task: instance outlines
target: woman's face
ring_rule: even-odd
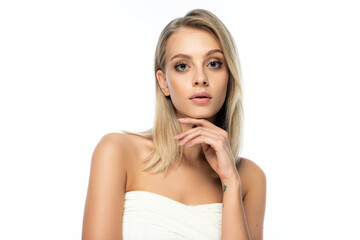
[[[165,66],[165,74],[159,69],[156,74],[160,86],[166,96],[170,96],[171,100],[177,111],[179,117],[205,118],[212,120],[223,105],[225,100],[229,75],[227,67],[225,64],[225,59],[220,46],[216,39],[208,31],[182,27],[170,36],[166,47]],[[198,93],[203,94],[202,96],[193,95]]]

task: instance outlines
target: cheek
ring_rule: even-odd
[[[182,101],[188,97],[189,93],[189,90],[191,93],[191,89],[187,89],[189,88],[180,82],[174,82],[172,83],[171,83],[169,88],[170,94],[172,99],[176,101],[177,100]]]
[[[168,86],[170,93],[174,99],[175,98],[178,96],[182,96],[187,90],[186,87],[184,83],[186,82],[186,77],[184,76],[174,76],[170,74],[169,75],[167,79],[168,79]]]
[[[224,99],[225,97],[227,92],[228,80],[229,77],[228,74],[224,74],[223,76],[219,76],[218,79],[219,80],[217,83],[216,89],[218,89],[220,94]]]

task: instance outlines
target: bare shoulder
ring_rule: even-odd
[[[127,135],[125,134],[115,132],[113,133],[109,133],[104,135],[100,140],[97,146],[97,148],[101,148],[105,147],[106,148],[110,148],[115,151],[117,150],[120,151],[122,150],[123,151],[127,149],[129,140]]]
[[[101,138],[94,151],[92,157],[88,189],[84,212],[82,240],[103,239],[121,239],[122,231],[122,219],[124,199],[124,194],[126,190],[126,186],[128,171],[132,166],[131,162],[134,160],[138,153],[139,145],[144,145],[141,141],[140,137],[119,133],[108,133]]]
[[[241,180],[242,186],[244,189],[245,195],[243,195],[244,210],[245,210],[248,227],[252,239],[263,239],[263,226],[265,213],[266,201],[266,177],[264,171],[254,162],[246,158],[242,158],[238,169]]]
[[[114,147],[117,147],[118,149],[125,150],[129,147],[131,147],[132,143],[131,144],[132,139],[131,135],[115,132],[111,133],[108,133],[103,136],[100,140],[99,144],[102,145],[106,145]]]
[[[151,141],[139,136],[121,133],[113,132],[115,133],[109,133],[104,135],[99,142],[96,148],[103,149],[108,154],[116,154],[121,155],[125,162],[128,159],[133,159],[133,155],[139,155],[138,158],[141,158],[144,152],[150,151],[152,148],[152,143]]]
[[[117,133],[109,133],[104,135],[100,142],[99,141],[99,145],[107,149],[106,152],[115,156],[114,161],[120,161],[120,164],[124,167],[126,171],[127,181],[126,189],[128,188],[128,184],[132,182],[130,178],[136,176],[139,169],[141,169],[141,162],[147,158],[151,154],[153,150],[153,143],[152,141],[141,136],[131,134]]]
[[[265,174],[263,170],[253,161],[247,158],[242,157],[238,168],[239,173],[240,173],[253,176],[265,177]]]
[[[265,173],[261,167],[259,166],[253,161],[247,158],[242,157],[240,163],[238,167],[238,171],[242,182],[242,184],[246,193],[253,188],[259,187],[262,185],[266,185],[266,177]]]
[[[125,134],[117,133],[108,133],[103,136],[98,143],[93,153],[92,159],[96,161],[111,161],[119,163],[126,160],[126,155],[128,155],[131,150],[130,151],[131,144],[128,140],[126,135]],[[123,164],[124,168],[127,164]]]

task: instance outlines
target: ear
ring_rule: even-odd
[[[162,70],[158,70],[156,73],[156,76],[160,87],[165,95],[165,96],[169,96],[170,95],[165,75]]]

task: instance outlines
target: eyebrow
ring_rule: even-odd
[[[190,59],[191,61],[192,57],[191,56],[184,54],[178,54],[174,56],[169,60],[171,61],[175,58],[183,58]],[[223,54],[223,52],[219,49],[215,49],[211,50],[204,55],[203,57],[206,57],[217,52],[219,52]]]

